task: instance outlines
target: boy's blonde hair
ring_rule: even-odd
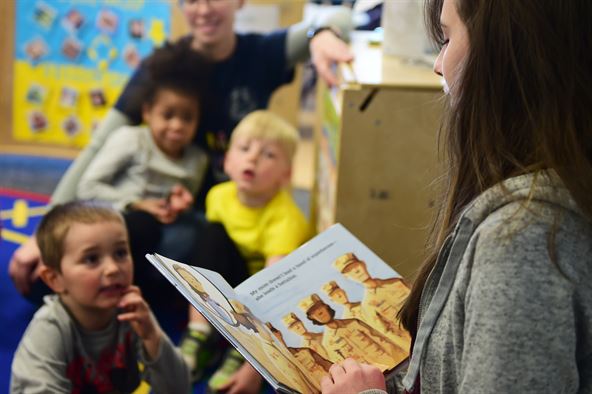
[[[294,156],[299,140],[299,134],[296,128],[279,116],[267,110],[257,110],[247,115],[234,129],[230,141],[231,146],[235,140],[240,137],[260,138],[266,140],[271,140],[277,142],[284,151],[291,162]]]
[[[120,222],[125,228],[125,223],[123,218],[120,213],[109,206],[95,202],[90,202],[76,201],[54,206],[43,218],[36,233],[36,240],[41,253],[42,260],[45,265],[61,273],[61,263],[64,253],[64,243],[67,233],[74,223],[90,224],[105,222]]]

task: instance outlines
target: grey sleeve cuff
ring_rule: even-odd
[[[54,205],[71,201],[76,198],[77,186],[82,176],[90,163],[104,144],[111,132],[120,127],[131,123],[126,115],[113,108],[109,110],[95,131],[90,142],[79,154],[62,177],[52,195],[50,205]]]
[[[294,25],[290,26],[287,33],[286,52],[287,63],[289,67],[293,67],[298,63],[304,61],[310,57],[307,33],[311,27],[316,27],[329,26],[338,30],[342,38],[349,41],[349,35],[353,27],[352,12],[350,8],[341,6],[332,6],[334,7],[319,8],[315,16]]]
[[[185,393],[189,392],[191,387],[189,371],[179,351],[173,344],[164,331],[161,339],[157,356],[152,360],[148,360],[142,345],[141,357],[146,369],[146,377],[150,384],[154,392],[171,393]]]
[[[116,202],[113,204],[113,208],[123,213],[124,212],[130,211],[130,205],[137,199],[133,198],[127,198]]]

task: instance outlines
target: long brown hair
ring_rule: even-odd
[[[440,132],[448,168],[441,205],[437,215],[429,246],[429,253],[417,276],[410,295],[400,314],[403,325],[412,332],[416,330],[421,293],[429,274],[436,263],[437,254],[465,206],[486,189],[512,176],[554,169],[588,219],[592,220],[592,24],[592,0],[455,0],[455,6],[468,31],[469,49],[457,87],[454,103],[450,104]],[[442,45],[444,41],[439,19],[444,0],[425,0],[426,24],[435,43]]]

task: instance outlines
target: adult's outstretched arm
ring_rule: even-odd
[[[335,63],[353,61],[353,55],[347,43],[351,31],[353,27],[352,12],[350,8],[340,6],[319,8],[317,15],[292,26],[288,29],[286,48],[287,63],[291,68],[298,63],[306,60],[310,57],[320,77],[324,79],[328,84],[333,85],[337,84],[337,80],[332,68]],[[322,31],[309,40],[307,34],[310,28],[330,27],[331,30]]]

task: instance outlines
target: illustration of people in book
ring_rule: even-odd
[[[260,328],[263,323],[256,317],[253,314],[249,308],[237,299],[231,299],[230,303],[233,309],[233,315],[238,321],[240,326],[244,328],[245,330],[249,330],[254,333],[259,333]]]
[[[269,357],[264,348],[263,340],[256,325],[251,320],[248,313],[239,313],[233,309],[233,316],[237,317],[238,326],[234,326],[224,325],[224,327],[241,346],[247,352],[255,359],[261,363],[266,370],[280,382],[301,391],[309,387],[309,385],[298,378],[294,378],[286,375],[287,369],[282,370],[280,365],[276,365]],[[244,306],[236,300],[230,299],[231,305],[238,310],[242,310]]]
[[[231,303],[236,313],[243,316],[239,321],[249,321],[251,327],[255,327],[256,333],[255,337],[260,341],[259,349],[263,349],[265,356],[270,362],[265,364],[271,366],[271,371],[281,382],[303,393],[316,392],[320,391],[320,381],[312,381],[307,378],[307,372],[304,367],[293,360],[290,353],[286,347],[278,346],[270,334],[268,329],[263,322],[253,315],[247,306],[236,300],[231,300]]]
[[[285,342],[282,333],[269,322],[264,323],[274,335],[306,369],[313,376],[315,380],[320,381],[324,376],[328,374],[329,369],[332,364],[329,360],[325,359],[312,349],[307,347],[289,347]]]
[[[198,296],[204,306],[221,325],[242,347],[248,353],[262,364],[266,370],[280,382],[302,393],[316,393],[320,391],[320,382],[314,382],[308,378],[304,367],[299,364],[287,349],[277,345],[273,337],[262,322],[252,314],[248,307],[236,299],[228,297],[198,271],[180,264],[172,264],[172,269],[182,281],[194,294]]]
[[[347,253],[337,258],[333,263],[333,267],[340,272],[348,279],[364,286],[364,295],[361,304],[361,310],[365,317],[364,321],[384,334],[392,341],[407,351],[409,351],[411,340],[410,336],[402,327],[397,318],[397,314],[409,293],[409,288],[402,279],[397,277],[384,279],[374,278],[368,272],[365,262],[361,260],[353,253]]]
[[[221,319],[228,324],[235,327],[237,323],[233,317],[231,312],[222,306],[219,302],[212,298],[212,295],[207,292],[202,284],[196,276],[201,274],[191,272],[182,266],[174,263],[173,268],[181,278],[185,281],[189,288],[199,296],[207,308],[217,317]],[[224,295],[220,291],[216,298],[221,298],[227,301]]]
[[[340,317],[343,319],[348,319],[353,318],[361,320],[368,324],[363,315],[361,306],[361,302],[351,302],[348,297],[347,293],[334,281],[330,281],[322,286],[321,290],[326,293],[333,302],[342,306],[343,308],[343,315]]]
[[[319,333],[308,331],[303,323],[295,313],[291,312],[282,318],[282,322],[288,329],[302,338],[300,346],[312,349],[324,358],[330,360],[327,350],[323,346],[322,342],[323,338],[323,333]]]
[[[349,357],[363,363],[373,364],[384,371],[392,368],[407,357],[407,352],[378,331],[362,321],[355,319],[335,319],[335,311],[315,293],[308,296],[299,302],[299,306],[313,324],[323,326],[324,330],[322,343],[329,355],[330,360],[339,362]]]

